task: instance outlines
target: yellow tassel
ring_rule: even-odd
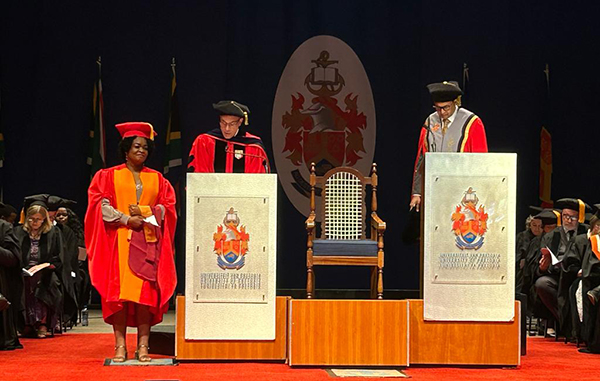
[[[558,211],[554,210],[553,209],[553,213],[556,215],[557,221],[557,226],[561,226],[561,215]]]
[[[579,204],[579,215],[578,222],[580,223],[584,223],[585,221],[585,204],[582,200],[578,199],[577,200]]]

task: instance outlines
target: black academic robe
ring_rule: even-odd
[[[518,293],[522,292],[527,294],[527,290],[523,289],[524,280],[525,264],[527,256],[529,246],[531,241],[536,236],[528,229],[517,234],[516,239],[516,243],[515,260],[516,264],[515,279],[515,292]],[[523,262],[523,265],[520,263]]]
[[[552,315],[538,297],[535,288],[535,281],[541,276],[538,270],[541,257],[541,240],[547,234],[543,232],[541,235],[533,238],[528,245],[523,274],[522,292],[528,295],[528,311],[538,318],[551,318]]]
[[[569,291],[574,281],[576,280],[579,267],[574,263],[565,264],[561,262],[555,265],[551,265],[547,272],[543,273],[539,272],[539,259],[537,273],[540,276],[550,276],[556,279],[558,283],[557,294],[557,303],[559,322],[559,330],[558,334],[570,337],[573,329],[572,324],[570,296]],[[576,237],[587,232],[588,227],[584,224],[579,224],[576,231],[573,236],[568,242],[566,246],[565,251],[561,256],[559,252],[559,248],[561,240],[561,234],[560,232],[563,227],[558,227],[543,237],[541,243],[540,248],[548,247],[558,258],[564,260],[567,255],[570,251],[573,244],[575,243]]]
[[[41,235],[39,244],[40,256],[39,263],[50,263],[54,268],[48,268],[41,270],[42,274],[35,291],[35,296],[52,310],[59,313],[61,312],[63,295],[62,286],[59,276],[62,272],[62,264],[61,260],[63,248],[62,237],[60,229],[54,226],[49,231]],[[21,249],[23,266],[26,266],[29,262],[29,252],[31,245],[31,241],[28,234],[21,225],[15,229],[15,234],[18,240]]]
[[[8,350],[22,348],[18,338],[17,333],[19,319],[22,288],[21,267],[22,269],[21,254],[17,238],[15,237],[12,225],[4,220],[0,219],[0,293],[6,297],[11,304],[8,309],[0,312],[0,350]]]
[[[593,305],[587,296],[587,292],[600,285],[600,260],[596,254],[592,251],[590,241],[586,233],[577,237],[575,242],[565,259],[568,266],[574,266],[579,262],[582,273],[581,276],[583,303],[583,321],[579,322],[579,317],[577,311],[572,312],[575,327],[574,331],[580,339],[588,344],[588,349],[596,353],[600,353],[600,318],[598,311],[600,304]]]
[[[63,285],[64,297],[64,306],[63,310],[65,323],[76,322],[78,309],[78,300],[76,290],[76,285],[78,281],[79,274],[78,253],[78,249],[80,241],[76,234],[69,226],[58,224],[55,226],[60,229],[63,240],[63,249],[61,255],[62,270],[60,274],[61,281]],[[71,276],[75,273],[75,277]]]

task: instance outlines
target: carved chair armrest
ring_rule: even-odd
[[[315,222],[316,216],[314,215],[309,215],[309,216],[305,222],[305,226],[307,231],[309,235],[313,233],[315,228]]]
[[[386,229],[386,223],[378,216],[376,212],[371,213],[371,227],[377,230],[377,232],[383,233]]]

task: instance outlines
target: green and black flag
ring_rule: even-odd
[[[174,57],[171,64],[172,73],[169,104],[169,118],[167,127],[165,151],[164,162],[164,176],[169,179],[174,186],[179,182],[182,169],[182,155],[181,132],[180,119],[177,92],[177,87],[175,63]]]
[[[97,63],[98,67],[98,78],[94,85],[93,94],[92,117],[92,121],[89,133],[89,152],[87,160],[87,164],[90,165],[90,180],[98,170],[106,167],[106,145],[104,121],[104,114],[103,93],[101,75],[101,57],[98,57]]]

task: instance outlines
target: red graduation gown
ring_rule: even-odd
[[[91,182],[88,192],[88,207],[85,218],[85,241],[89,259],[89,270],[92,283],[101,295],[104,321],[113,324],[113,315],[121,310],[124,306],[123,302],[131,301],[131,291],[127,290],[122,279],[124,271],[128,271],[128,280],[133,279],[129,269],[123,269],[128,260],[123,255],[123,244],[128,244],[118,237],[127,233],[128,228],[115,223],[106,223],[103,219],[101,207],[102,199],[107,198],[113,207],[123,204],[124,194],[131,200],[131,192],[135,192],[135,182],[132,190],[118,184],[115,188],[115,179],[128,179],[126,165],[122,165],[98,171]],[[164,205],[165,215],[161,224],[160,251],[156,282],[137,280],[138,292],[136,303],[149,305],[152,318],[151,325],[161,323],[163,314],[168,310],[168,302],[175,289],[176,283],[173,243],[176,224],[175,195],[172,185],[158,172],[145,167],[140,175],[145,186],[140,201],[153,199],[152,206]],[[131,306],[127,316],[127,326],[137,326],[133,308]],[[121,207],[120,211],[128,215],[128,210]],[[144,194],[153,194],[149,199]]]
[[[195,140],[192,146],[189,158],[188,171],[199,173],[268,173],[270,170],[268,159],[265,150],[259,137],[246,132],[243,136],[233,138],[228,140],[221,137],[219,131],[213,130],[211,132],[199,135]]]

